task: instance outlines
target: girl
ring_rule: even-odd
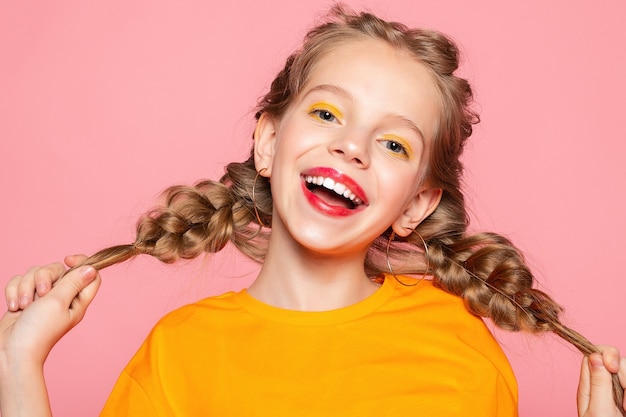
[[[582,368],[578,405],[580,415],[620,415],[624,404],[611,398],[611,372],[617,393],[626,381],[626,367],[614,348],[597,348],[559,322],[559,306],[544,293],[532,288],[533,278],[519,251],[506,239],[496,234],[467,234],[468,219],[460,186],[462,168],[459,157],[478,117],[470,108],[472,93],[468,83],[454,74],[458,64],[457,47],[440,33],[406,28],[368,14],[354,14],[337,7],[329,19],[308,34],[302,48],[290,57],[259,105],[253,149],[247,162],[229,164],[220,182],[204,181],[193,187],[177,186],[166,191],[164,205],[145,215],[138,224],[135,242],[106,249],[89,258],[67,257],[68,273],[61,264],[51,264],[14,278],[5,289],[9,312],[1,319],[0,400],[3,416],[51,414],[41,367],[54,343],[81,319],[101,283],[96,270],[146,253],[168,263],[220,250],[229,242],[263,265],[250,289],[204,300],[173,312],[160,321],[120,377],[102,415],[383,415],[517,415],[517,388],[508,361],[478,316],[491,318],[501,328],[534,332],[553,331],[589,355]]]

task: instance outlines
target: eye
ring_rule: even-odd
[[[325,109],[314,109],[309,113],[312,115],[325,122],[334,122],[338,121],[337,117],[330,111]]]
[[[395,154],[399,154],[401,155],[408,156],[408,153],[406,147],[399,142],[394,140],[388,139],[380,141],[384,147],[390,151]]]

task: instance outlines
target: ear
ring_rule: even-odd
[[[403,237],[410,235],[417,226],[435,210],[441,201],[442,193],[442,189],[436,188],[429,188],[421,191],[412,199],[405,210],[394,222],[391,226],[396,235]]]
[[[276,123],[272,117],[266,113],[262,113],[257,122],[254,134],[254,156],[255,166],[262,176],[270,178],[277,137],[276,132]],[[259,170],[264,169],[262,173]]]

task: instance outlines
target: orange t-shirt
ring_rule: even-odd
[[[101,416],[234,416],[311,417],[354,416],[517,416],[517,388],[515,378],[506,357],[481,319],[469,314],[461,299],[434,287],[430,281],[399,277],[402,282],[416,285],[404,286],[388,275],[378,292],[358,303],[341,309],[321,312],[308,312],[285,310],[265,304],[253,298],[245,291],[208,298],[170,313],[159,322],[119,378]]]

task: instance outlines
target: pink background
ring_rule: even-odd
[[[4,198],[0,284],[34,264],[59,260],[68,253],[92,252],[103,246],[131,241],[135,219],[167,185],[221,175],[223,163],[244,158],[251,143],[252,108],[307,27],[330,2],[296,2],[289,0],[204,2],[200,1],[29,1],[0,3],[0,180]],[[616,344],[626,351],[626,337],[620,317],[626,289],[622,238],[626,233],[624,99],[626,92],[626,4],[623,0],[498,2],[494,0],[462,1],[383,0],[347,3],[357,7],[366,6],[388,18],[441,30],[459,40],[466,57],[462,71],[473,81],[483,119],[467,151],[467,189],[477,229],[496,230],[514,239],[526,252],[540,279],[539,286],[552,294],[566,309],[566,322],[597,342]],[[103,271],[104,285],[83,323],[59,343],[51,355],[46,368],[53,406],[58,416],[85,416],[97,414],[118,374],[158,318],[175,307],[207,295],[247,285],[257,268],[230,251],[212,259],[180,266],[163,266],[150,259],[141,259]],[[519,377],[521,416],[572,416],[580,355],[554,338],[497,333]]]

